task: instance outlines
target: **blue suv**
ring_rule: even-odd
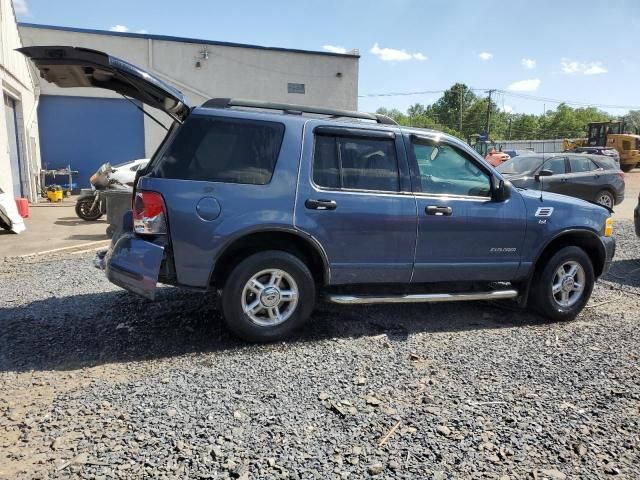
[[[20,50],[32,59],[44,78],[61,87],[91,86],[109,89],[159,109],[173,117],[173,125],[147,167],[138,173],[132,208],[108,250],[96,259],[112,283],[153,300],[158,283],[218,293],[226,324],[237,335],[252,342],[279,339],[304,325],[319,297],[341,304],[356,304],[514,299],[554,320],[573,319],[587,303],[596,279],[608,270],[616,247],[609,209],[566,196],[514,188],[472,149],[455,138],[436,131],[401,127],[386,117],[356,112],[228,99],[214,99],[192,108],[179,91],[130,64],[97,51],[68,47],[28,47]]]

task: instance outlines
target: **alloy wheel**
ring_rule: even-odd
[[[295,310],[298,302],[299,292],[298,287],[293,277],[283,270],[277,269],[266,269],[255,274],[248,280],[243,288],[241,302],[242,310],[252,322],[260,326],[273,326],[278,325],[288,320]]]
[[[556,303],[562,307],[571,307],[579,301],[584,291],[586,275],[583,268],[577,261],[567,261],[560,266],[554,274],[551,287],[553,296]]]

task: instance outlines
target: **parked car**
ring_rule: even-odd
[[[619,169],[620,165],[620,154],[616,149],[607,147],[595,146],[584,146],[580,147],[577,147],[569,151],[572,153],[583,153],[595,155],[601,155],[613,158]]]
[[[536,153],[532,150],[526,149],[517,149],[515,150],[504,150],[504,154],[505,152],[510,158],[514,158],[520,156],[534,155]]]
[[[112,283],[153,300],[158,282],[192,289],[219,292],[223,316],[228,327],[239,336],[250,341],[273,341],[294,332],[309,318],[318,295],[338,304],[357,304],[505,299],[514,298],[554,320],[572,320],[587,303],[596,279],[608,270],[615,251],[612,221],[608,209],[570,197],[548,194],[543,199],[534,191],[516,189],[469,146],[454,137],[435,131],[401,127],[385,116],[340,110],[230,99],[212,99],[193,109],[179,91],[132,65],[97,51],[58,46],[22,48],[46,79],[61,87],[98,86],[120,92],[164,111],[176,121],[147,167],[137,172],[133,210],[125,215],[122,230],[114,235],[110,249],[95,258]]]
[[[133,185],[137,171],[143,168],[148,164],[149,160],[148,158],[143,158],[130,161],[111,166],[111,173],[109,174],[109,178],[114,180],[117,184],[129,187],[133,187]]]
[[[546,155],[537,154],[514,159],[500,165],[497,169],[517,187],[545,191],[567,195],[598,203],[610,209],[623,201],[625,184],[624,179],[624,174],[610,157],[581,154],[562,153]]]

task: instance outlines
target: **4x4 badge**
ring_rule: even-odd
[[[554,208],[552,207],[538,207],[536,211],[535,216],[538,217],[549,217],[552,215]]]

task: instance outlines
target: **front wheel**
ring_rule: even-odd
[[[533,280],[529,306],[536,310],[544,316],[554,320],[571,320],[577,316],[589,300],[595,280],[592,262],[586,253],[579,247],[571,246],[562,248],[551,257],[535,274]]]
[[[265,251],[253,255],[238,263],[229,275],[222,293],[222,307],[224,319],[229,329],[239,337],[252,342],[264,342],[282,339],[301,327],[310,315],[315,302],[315,285],[314,280],[308,268],[299,258],[286,252],[278,251]]]
[[[100,202],[96,202],[95,208],[92,208],[94,203],[94,197],[84,197],[86,198],[81,198],[76,202],[75,211],[78,217],[86,221],[94,221],[99,219],[103,215],[101,211]]]

